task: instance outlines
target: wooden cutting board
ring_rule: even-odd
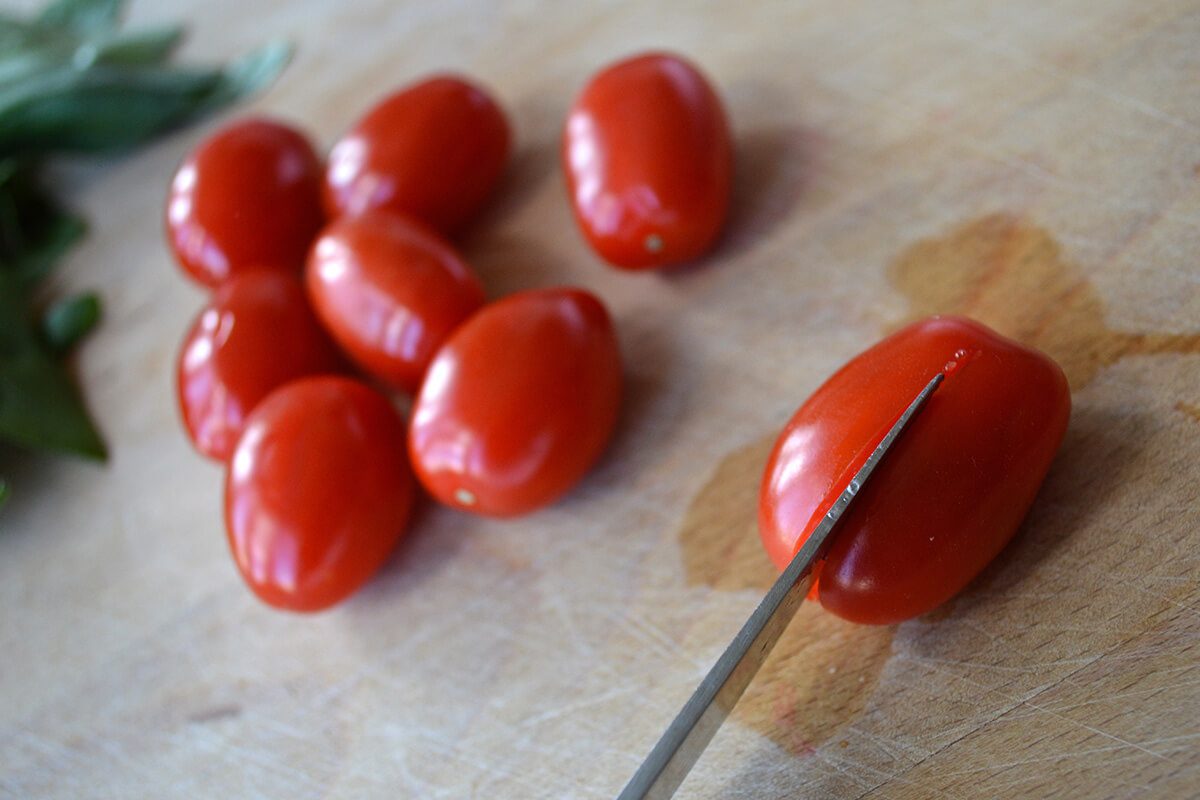
[[[494,297],[530,286],[576,282],[602,295],[617,317],[628,379],[618,436],[601,463],[566,501],[528,518],[498,523],[427,507],[382,575],[347,605],[311,618],[277,613],[255,602],[237,578],[222,537],[220,471],[191,452],[176,422],[171,372],[185,325],[205,299],[174,269],[159,232],[164,189],[175,164],[215,123],[174,136],[135,156],[63,171],[62,182],[93,228],[60,277],[63,288],[98,288],[108,316],[81,356],[81,379],[114,453],[105,468],[3,452],[16,496],[0,517],[0,789],[3,797],[613,798],[773,578],[754,532],[755,491],[770,442],[795,407],[841,363],[908,319],[935,312],[967,313],[1056,357],[1071,379],[1075,411],[1060,456],[1019,536],[986,572],[945,608],[897,627],[854,627],[808,605],[679,794],[687,798],[1180,798],[1200,794],[1200,50],[1200,6],[1182,0],[1067,2],[775,2],[439,3],[196,0],[164,8],[135,4],[135,21],[194,20],[188,58],[216,61],[279,35],[300,48],[284,77],[252,107],[306,124],[323,147],[384,92],[434,69],[460,69],[488,83],[510,111],[519,145],[496,203],[462,245]],[[588,74],[612,59],[649,47],[677,49],[700,62],[724,95],[737,137],[738,173],[734,215],[721,249],[697,265],[668,274],[624,274],[603,266],[584,246],[570,219],[556,153],[562,115]]]

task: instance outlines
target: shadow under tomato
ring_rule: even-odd
[[[537,238],[514,234],[492,232],[478,237],[468,246],[464,247],[465,258],[481,281],[489,299],[494,300],[518,291],[563,284],[563,269],[559,259],[552,255]]]
[[[814,151],[820,147],[820,136],[812,130],[797,126],[777,126],[749,130],[734,137],[734,171],[729,216],[717,242],[709,252],[694,260],[668,266],[659,270],[663,276],[674,279],[687,279],[695,275],[706,275],[710,269],[728,269],[737,256],[770,239],[776,227],[786,221],[800,202],[812,177]]]
[[[665,451],[674,437],[688,406],[691,386],[683,369],[678,368],[680,349],[672,331],[647,319],[637,308],[623,314],[618,311],[614,319],[623,363],[623,380],[621,402],[613,437],[599,461],[585,480],[597,486],[622,486],[627,489],[639,485],[643,468]]]
[[[770,239],[776,227],[785,222],[799,205],[812,178],[814,153],[820,146],[820,135],[810,129],[797,126],[776,126],[753,129],[736,135],[734,145],[734,173],[729,216],[717,242],[709,252],[695,260],[672,265],[660,271],[664,277],[686,280],[694,276],[706,276],[711,269],[727,269],[736,267],[736,257]]]
[[[559,154],[557,142],[545,141],[526,144],[518,144],[492,195],[481,212],[457,238],[464,250],[469,250],[477,246],[500,224],[519,213],[558,172]]]
[[[378,605],[393,603],[398,595],[414,591],[438,573],[455,558],[464,545],[464,538],[456,533],[453,517],[460,513],[440,506],[418,487],[412,514],[403,536],[379,570],[347,604],[348,609],[373,607]]]
[[[821,146],[821,135],[812,129],[794,125],[780,125],[749,130],[738,134],[735,146],[735,168],[730,213],[725,233],[711,257],[723,259],[752,248],[756,243],[769,239],[774,229],[789,218],[801,201],[814,178],[817,152]]]

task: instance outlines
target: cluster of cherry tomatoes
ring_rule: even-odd
[[[600,299],[580,288],[532,288],[489,304],[483,287],[452,242],[494,194],[509,157],[511,135],[504,112],[485,91],[458,76],[436,76],[404,88],[376,105],[334,144],[323,164],[306,135],[283,123],[257,117],[237,122],[209,137],[182,163],[171,184],[165,210],[168,242],[185,273],[214,292],[187,334],[178,362],[177,383],[183,424],[196,450],[227,465],[224,521],[239,571],[256,594],[272,606],[303,611],[324,609],[350,595],[373,575],[405,531],[419,484],[443,504],[486,515],[515,516],[552,503],[580,479],[600,455],[615,427],[621,391],[621,364],[612,320]],[[618,63],[593,78],[570,111],[564,127],[563,162],[575,215],[592,248],[616,266],[645,269],[695,258],[714,245],[727,215],[732,161],[728,125],[716,94],[695,67],[675,56],[651,54]],[[413,397],[407,424],[398,412],[391,391]]]
[[[470,224],[493,193],[509,159],[510,131],[503,111],[484,91],[459,77],[441,76],[405,88],[374,107],[334,145],[323,165],[305,135],[278,122],[255,118],[234,124],[205,141],[181,166],[171,186],[166,212],[169,243],[186,273],[215,292],[187,335],[179,360],[178,387],[184,425],[199,452],[226,463],[225,524],[236,564],[254,592],[272,606],[305,611],[326,608],[354,592],[378,569],[406,528],[419,483],[439,503],[486,515],[513,516],[541,508],[569,490],[597,459],[614,431],[621,390],[621,365],[612,321],[601,300],[580,288],[531,288],[492,303],[450,238]],[[835,542],[820,563],[814,590],[827,608],[855,622],[890,623],[928,611],[963,588],[1014,535],[1049,467],[1066,428],[1071,398],[1061,370],[1051,359],[966,319],[934,317],[901,330],[849,362],[803,405],[784,429],[766,466],[759,502],[759,527],[767,553],[783,568],[911,397],[938,371],[949,376],[848,513]],[[561,158],[575,217],[592,249],[617,267],[642,270],[696,258],[714,245],[728,212],[732,164],[729,128],[718,97],[697,69],[674,55],[650,54],[618,63],[591,79],[566,117]],[[413,397],[407,424],[386,391]]]

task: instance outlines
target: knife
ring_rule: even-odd
[[[812,586],[814,564],[824,552],[839,521],[879,464],[944,379],[944,373],[939,373],[928,383],[907,408],[844,488],[837,499],[670,725],[619,796],[617,800],[667,800],[671,798],[761,666]]]

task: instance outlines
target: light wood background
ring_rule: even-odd
[[[616,314],[628,376],[620,432],[601,464],[566,501],[525,519],[496,523],[428,507],[383,573],[351,603],[313,618],[277,613],[257,603],[239,581],[223,539],[219,470],[190,451],[177,423],[171,376],[179,338],[205,297],[175,270],[160,236],[161,205],[171,170],[216,121],[169,138],[137,156],[59,170],[62,184],[92,223],[91,237],[66,263],[60,285],[101,291],[108,316],[80,358],[81,380],[113,451],[107,467],[3,453],[16,496],[0,517],[0,796],[18,798],[613,798],[773,577],[752,529],[756,487],[770,441],[796,406],[841,363],[908,319],[938,311],[967,313],[1054,355],[1071,378],[1075,408],[1065,443],[1031,515],[1009,549],[959,597],[933,614],[890,628],[857,627],[805,606],[774,657],[679,793],[682,798],[1182,798],[1200,793],[1200,3],[1175,0],[848,2],[335,2],[328,0],[137,2],[135,21],[193,20],[188,58],[215,61],[279,35],[299,46],[294,64],[251,108],[305,123],[323,147],[384,92],[434,69],[458,68],[488,83],[510,111],[519,144],[504,189],[462,246],[495,297],[523,287],[575,282],[600,293]],[[556,155],[562,115],[588,74],[612,59],[652,46],[684,51],[704,66],[726,100],[738,141],[735,215],[721,249],[701,263],[669,274],[621,274],[600,264],[573,229]]]

